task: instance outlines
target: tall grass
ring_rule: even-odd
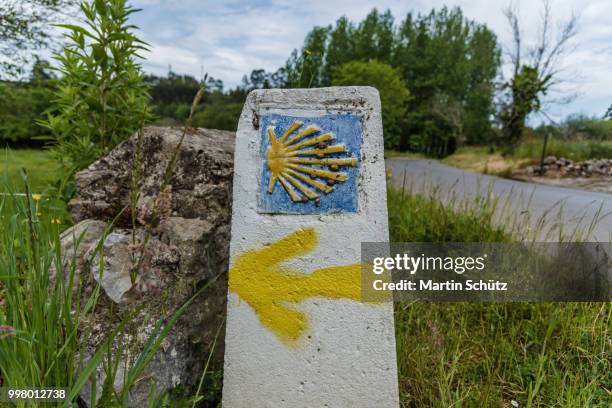
[[[569,140],[564,140],[556,138],[550,138],[547,144],[546,155],[551,155],[564,158],[575,161],[582,161],[590,159],[607,159],[612,158],[612,141],[586,140],[579,139]],[[542,150],[543,139],[528,139],[521,143],[512,154],[516,159],[528,159],[534,162],[538,162],[541,156]]]
[[[79,351],[78,331],[80,323],[95,307],[99,290],[95,290],[87,301],[81,303],[79,276],[76,271],[74,259],[70,260],[70,253],[64,258],[61,253],[60,230],[61,226],[56,215],[47,213],[48,208],[42,208],[42,196],[30,194],[26,178],[24,183],[26,196],[10,195],[0,197],[0,212],[3,218],[0,233],[0,340],[0,375],[4,385],[16,388],[39,387],[68,387],[72,393],[78,393],[80,382],[90,374],[92,367],[84,362]]]
[[[405,407],[606,407],[612,406],[612,335],[611,331],[612,303],[515,303],[491,304],[414,302],[396,304],[395,320],[401,404]],[[532,222],[507,214],[505,227],[494,221],[507,210],[490,195],[445,205],[438,194],[427,196],[408,191],[391,190],[388,197],[391,239],[400,242],[508,242],[535,239],[539,230],[546,228],[546,218]],[[531,225],[532,231],[523,231]]]

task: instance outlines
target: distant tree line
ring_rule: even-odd
[[[257,69],[244,76],[240,85],[226,90],[222,81],[209,77],[206,83],[207,91],[192,121],[193,126],[235,130],[246,95],[253,89],[272,88],[296,88],[353,85],[368,85],[377,87],[381,96],[386,148],[421,152],[436,156],[449,155],[461,144],[505,144],[512,146],[521,136],[529,114],[542,108],[541,98],[556,81],[552,75],[556,70],[550,62],[557,58],[575,32],[575,19],[570,20],[556,43],[543,37],[535,49],[521,50],[525,41],[521,38],[516,10],[507,10],[506,14],[515,37],[512,61],[515,68],[515,74],[503,83],[499,81],[501,54],[496,35],[484,25],[465,18],[460,8],[444,8],[425,14],[409,14],[398,23],[390,11],[383,12],[373,9],[361,22],[352,22],[343,16],[332,25],[314,28],[307,34],[302,47],[293,51],[284,65],[274,72]],[[64,74],[58,78],[50,74],[43,61],[36,61],[30,79],[19,82],[0,82],[0,140],[13,143],[31,140],[33,136],[44,136],[50,131],[36,122],[59,94],[54,91]],[[192,98],[202,84],[196,77],[170,72],[166,76],[146,75],[142,79],[149,93],[153,124],[182,125],[189,114]],[[562,126],[577,134],[594,139],[608,139],[609,126],[599,124],[596,118],[581,120],[580,130],[569,121]],[[550,8],[546,7],[542,25],[550,27]],[[500,94],[505,97],[500,104],[496,99]],[[611,117],[612,108],[605,116]],[[553,33],[544,30],[550,38]]]
[[[362,22],[354,23],[342,16],[333,26],[314,27],[307,35],[301,50],[294,50],[284,66],[273,72],[258,69],[244,76],[240,87],[224,92],[221,81],[209,80],[209,92],[194,122],[199,126],[234,129],[245,95],[252,89],[273,88],[321,87],[335,85],[375,85],[381,92],[386,148],[419,151],[435,155],[447,155],[462,143],[488,143],[495,135],[491,127],[494,109],[495,80],[500,63],[499,51],[495,34],[485,26],[466,19],[459,8],[443,8],[425,15],[408,14],[398,26],[389,10],[381,14],[375,8]],[[158,116],[180,121],[187,114],[190,97],[198,85],[195,78],[170,73],[166,78],[152,77],[146,78],[153,86],[151,93]]]
[[[29,79],[25,81],[0,81],[0,140],[1,144],[21,145],[25,144],[30,145],[42,144],[43,142],[36,139],[37,137],[47,135],[48,131],[38,124],[44,113],[50,106],[50,102],[53,98],[57,80],[55,76],[48,68],[48,64],[41,60],[35,60]]]
[[[465,18],[460,8],[445,8],[422,15],[409,13],[403,21],[397,25],[390,11],[380,13],[375,9],[356,25],[343,16],[334,26],[316,27],[307,35],[302,51],[294,50],[284,69],[288,87],[316,87],[332,85],[340,72],[347,73],[344,65],[354,61],[369,62],[374,60],[391,67],[397,72],[410,94],[403,107],[407,113],[393,123],[384,124],[387,148],[408,149],[438,155],[450,154],[461,143],[485,143],[492,139],[491,121],[494,113],[495,80],[500,64],[500,55],[495,34],[485,26]],[[383,110],[392,109],[383,102]]]

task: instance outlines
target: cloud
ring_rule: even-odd
[[[512,39],[501,9],[509,3],[483,0],[460,0],[450,3],[438,0],[407,2],[403,0],[316,0],[306,1],[284,0],[252,0],[248,2],[233,0],[185,1],[135,0],[134,5],[144,10],[134,16],[135,23],[141,27],[141,34],[152,47],[152,51],[144,65],[145,70],[159,74],[165,74],[170,64],[175,72],[200,76],[204,70],[216,78],[222,79],[227,86],[234,86],[240,83],[242,76],[257,68],[272,71],[283,65],[294,48],[300,48],[308,31],[315,25],[323,26],[334,23],[340,16],[345,15],[354,21],[360,21],[374,6],[381,10],[390,9],[399,22],[411,11],[424,13],[444,5],[461,7],[467,17],[486,24],[496,32],[501,42],[506,44]],[[554,17],[565,20],[574,10],[581,15],[576,51],[566,60],[566,71],[581,91],[582,96],[571,105],[561,109],[559,114],[575,111],[601,115],[612,102],[612,79],[610,73],[612,66],[612,26],[608,23],[612,10],[612,3],[608,0],[592,0],[586,3],[580,0],[557,0],[552,3]],[[524,0],[518,2],[526,38],[536,35],[541,6],[540,1]]]

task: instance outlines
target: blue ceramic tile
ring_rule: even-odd
[[[262,141],[261,152],[263,163],[261,182],[259,187],[258,210],[263,213],[308,214],[358,212],[358,183],[361,136],[361,116],[354,112],[325,114],[317,117],[290,116],[272,113],[262,115],[260,125]],[[291,128],[293,131],[285,135]],[[275,181],[270,184],[271,177]]]

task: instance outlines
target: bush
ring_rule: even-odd
[[[384,130],[385,149],[398,149],[401,134],[403,130],[406,113],[406,105],[409,99],[409,93],[403,80],[397,70],[386,64],[376,61],[362,62],[354,61],[341,66],[333,73],[332,85],[341,86],[365,85],[377,88],[380,94],[382,106],[382,115]]]
[[[608,140],[612,141],[612,121],[599,119],[594,117],[589,117],[581,115],[575,115],[567,118],[563,126],[567,131],[568,137],[602,141]]]
[[[236,131],[238,122],[242,108],[243,103],[217,103],[205,106],[203,110],[196,113],[192,124],[197,127],[201,127],[213,129]]]
[[[577,161],[582,161],[590,159],[603,159],[612,158],[612,142],[597,141],[591,140],[565,140],[553,137],[548,139],[546,154],[548,156],[552,155],[558,157],[563,157],[570,160]],[[543,139],[532,139],[526,140],[519,145],[513,153],[513,156],[519,159],[528,159],[539,162],[541,158]]]
[[[147,105],[149,98],[147,87],[144,83],[140,67],[136,61],[139,52],[147,48],[131,31],[128,19],[136,10],[126,5],[125,0],[95,1],[81,4],[88,28],[72,25],[61,25],[69,31],[66,35],[70,43],[54,58],[60,63],[59,71],[63,74],[53,105],[53,110],[42,123],[52,131],[51,141],[56,156],[69,174],[85,167],[135,132],[148,117]]]
[[[49,102],[53,94],[51,89],[47,84],[0,82],[0,143],[4,144],[8,143],[13,144],[32,144],[32,137],[43,135],[49,131],[38,124],[37,121],[49,106]]]

